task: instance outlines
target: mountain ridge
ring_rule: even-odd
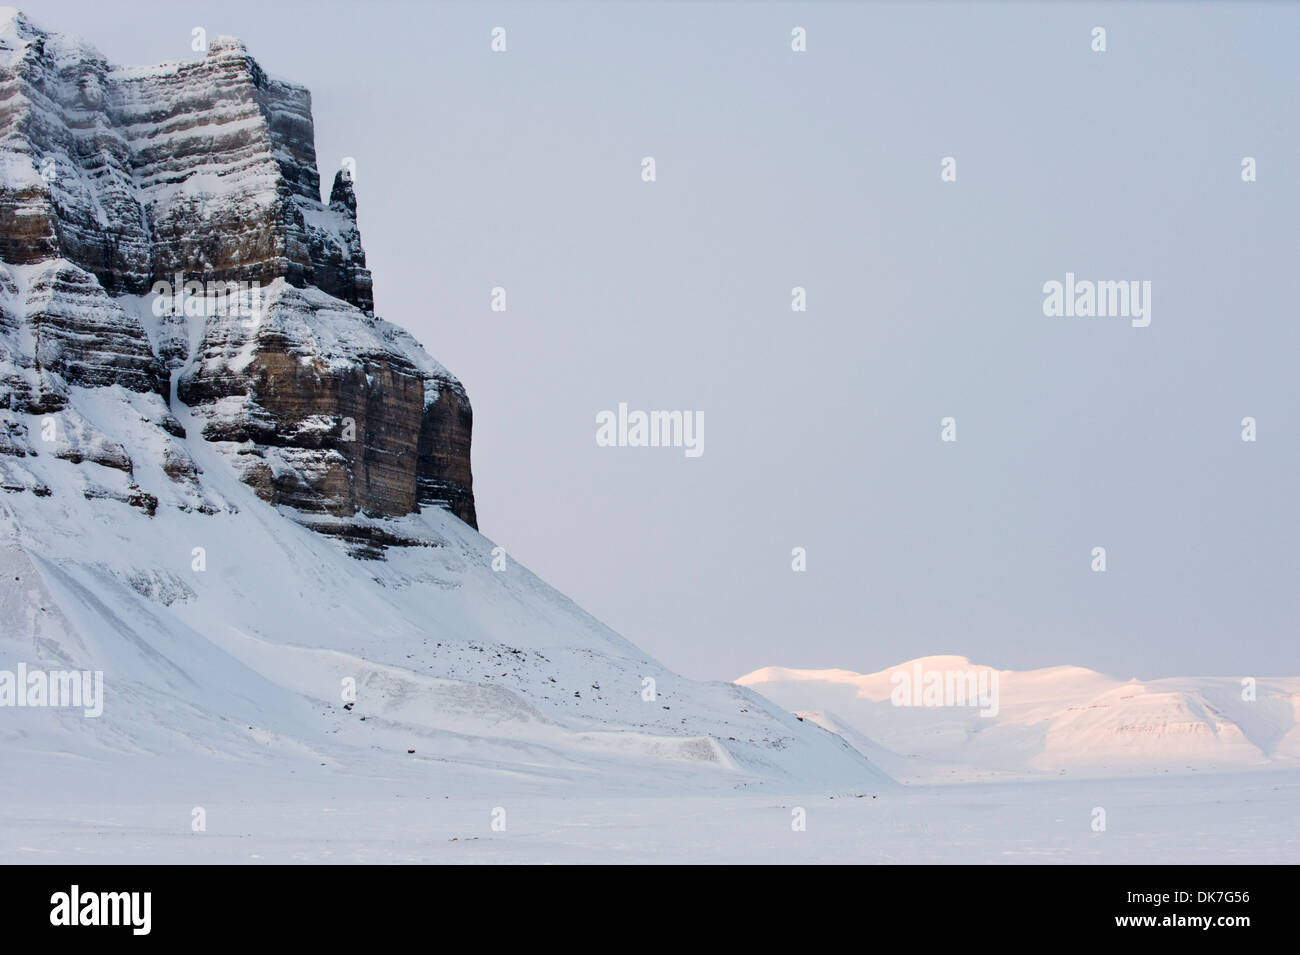
[[[1242,678],[1215,677],[1120,680],[1080,666],[1057,666],[1025,671],[1001,670],[976,664],[961,655],[921,657],[868,675],[841,669],[760,668],[736,680],[777,703],[844,736],[873,761],[904,781],[1059,774],[1095,775],[1242,770],[1300,767],[1300,677],[1253,677],[1248,688]],[[931,705],[894,693],[917,674],[985,675],[981,686],[997,694],[986,718],[978,702],[943,700]]]

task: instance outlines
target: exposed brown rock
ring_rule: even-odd
[[[356,223],[357,198],[349,174],[335,175],[327,204],[321,201],[309,91],[269,77],[236,39],[218,37],[201,60],[139,69],[117,69],[88,47],[39,30],[20,14],[4,23],[0,49],[0,410],[21,414],[65,414],[70,430],[55,456],[132,472],[126,452],[96,438],[70,405],[70,388],[116,386],[171,399],[172,391],[204,419],[202,437],[220,445],[244,480],[267,502],[334,518],[395,517],[437,505],[476,525],[470,458],[472,413],[465,389],[402,329],[374,317],[371,280]],[[225,282],[253,283],[252,312],[234,313],[206,304],[196,313],[169,294],[180,286]],[[174,483],[197,486],[200,474],[183,446],[161,441],[162,470]],[[0,450],[11,458],[36,451],[22,421],[8,420]],[[179,439],[186,429],[158,403],[144,420]]]

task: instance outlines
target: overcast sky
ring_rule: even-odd
[[[1299,674],[1296,485],[1300,451],[1297,308],[1300,6],[1281,4],[556,4],[134,3],[128,15],[112,4],[44,1],[24,8],[43,27],[82,35],[119,64],[189,58],[192,28],[238,35],[266,70],[312,89],[322,179],[354,156],[360,221],[380,315],[406,326],[465,383],[475,408],[474,469],[480,527],[520,561],[668,665],[694,677],[731,679],[762,665],[876,670],[919,655],[954,652],[1005,669],[1076,663],[1120,676]],[[597,447],[595,416],[619,405],[704,412],[706,451]],[[1043,284],[1080,279],[1151,281],[1150,326],[1120,318],[1044,317]],[[489,309],[492,287],[507,289],[507,312]],[[807,312],[791,311],[792,287],[807,288]],[[495,26],[506,28],[507,53],[489,51]],[[1244,416],[1257,418],[1258,441],[1240,440]],[[807,572],[791,571],[793,547],[807,548]],[[956,418],[956,442],[939,440],[943,417]],[[793,27],[807,29],[807,52],[791,51]],[[956,182],[940,181],[944,156],[956,158]],[[641,181],[644,156],[656,158],[657,182]],[[1256,158],[1258,181],[1242,182],[1244,156]],[[1106,28],[1106,53],[1091,50],[1095,26]],[[1106,547],[1106,572],[1091,570],[1096,546]]]

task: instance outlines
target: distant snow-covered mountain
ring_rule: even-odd
[[[843,736],[872,761],[903,781],[1067,774],[1094,776],[1300,767],[1300,677],[1116,679],[1083,667],[1063,666],[1020,672],[975,665],[962,656],[935,656],[912,661],[869,675],[842,670],[759,669],[736,680],[784,707]],[[962,700],[945,694],[940,681],[976,688]],[[923,695],[927,682],[937,688],[930,700]],[[977,699],[979,691],[993,695],[989,701]]]

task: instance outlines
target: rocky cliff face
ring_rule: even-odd
[[[346,172],[335,175],[328,203],[321,200],[309,91],[268,76],[235,39],[218,38],[201,61],[118,69],[82,43],[44,32],[14,11],[0,12],[0,458],[5,488],[35,488],[41,481],[22,472],[21,459],[40,455],[77,435],[85,445],[106,429],[81,413],[77,393],[89,389],[118,389],[138,396],[126,400],[162,433],[146,447],[107,455],[133,476],[131,453],[165,455],[167,475],[198,495],[183,495],[177,506],[219,507],[201,495],[202,476],[184,463],[184,439],[211,441],[266,502],[290,507],[301,520],[347,538],[374,541],[378,533],[370,522],[436,505],[476,525],[470,466],[471,409],[464,388],[403,330],[377,318],[356,218],[356,197]],[[201,423],[201,435],[187,435],[168,409],[183,402]]]
[[[115,793],[161,754],[187,778],[219,764],[222,776],[265,762],[278,779],[375,779],[390,802],[395,770],[444,797],[449,768],[474,793],[504,772],[526,788],[624,778],[615,791],[697,784],[701,792],[800,779],[854,787],[889,783],[844,742],[731,684],[697,684],[672,673],[501,553],[476,529],[470,470],[471,409],[463,387],[404,330],[373,315],[350,181],[336,176],[328,205],[319,199],[307,92],[269,79],[234,41],[217,41],[203,62],[117,70],[87,47],[38,31],[18,15],[0,10],[0,667],[101,672],[103,719],[58,707],[7,708],[0,722],[0,763],[107,767]],[[64,792],[63,777],[41,771],[35,776]],[[339,699],[347,682],[357,689],[355,703]]]

